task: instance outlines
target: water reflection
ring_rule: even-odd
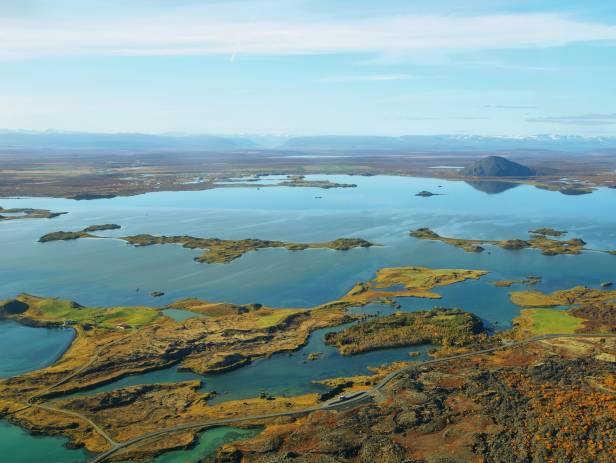
[[[473,188],[479,191],[489,194],[497,194],[502,193],[508,190],[516,188],[520,186],[520,184],[511,182],[497,181],[490,181],[485,180],[481,181],[470,181],[464,182]]]

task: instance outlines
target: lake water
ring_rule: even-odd
[[[582,237],[592,249],[616,249],[616,216],[611,212],[616,201],[616,190],[602,189],[588,195],[568,196],[527,186],[470,184],[442,180],[396,177],[316,176],[311,178],[358,184],[357,188],[323,190],[310,188],[226,188],[194,192],[154,193],[132,197],[84,201],[44,198],[0,199],[0,206],[7,208],[41,208],[70,213],[53,219],[0,221],[0,298],[13,297],[21,292],[71,299],[85,305],[162,305],[183,297],[240,303],[259,303],[275,307],[308,307],[337,298],[350,289],[355,282],[372,278],[378,267],[420,265],[432,267],[482,269],[490,271],[487,277],[435,290],[444,296],[438,301],[417,299],[400,300],[403,310],[420,310],[437,306],[458,307],[474,312],[494,327],[507,327],[520,310],[509,302],[508,294],[513,288],[494,287],[492,281],[538,275],[544,277],[537,289],[548,291],[584,284],[596,287],[603,281],[616,280],[616,256],[591,251],[579,256],[543,256],[536,250],[508,251],[491,247],[477,255],[437,242],[421,241],[408,236],[408,230],[428,226],[444,236],[493,239],[526,238],[528,230],[544,226],[569,230],[567,237]],[[335,349],[323,344],[324,330],[314,333],[307,345],[293,355],[279,354],[228,373],[203,377],[171,369],[123,379],[102,389],[123,385],[199,378],[204,380],[204,390],[217,390],[219,401],[258,395],[262,390],[275,395],[322,391],[312,380],[367,372],[366,368],[397,360],[409,360],[408,351],[428,349],[395,349],[342,358]],[[138,234],[176,234],[233,239],[254,238],[302,242],[326,241],[342,237],[361,237],[383,246],[339,252],[328,250],[289,251],[278,249],[254,251],[228,264],[199,264],[192,259],[202,252],[171,245],[134,248],[119,240],[82,240],[41,244],[36,241],[43,234],[59,230],[70,231],[101,223],[118,223],[123,229],[99,233],[108,237]],[[42,367],[54,361],[70,342],[71,331],[28,328],[4,321],[0,326],[0,376],[9,376]],[[34,438],[7,425],[0,427],[0,446],[8,439],[16,440],[34,452],[51,446],[67,455],[56,461],[81,461],[83,452],[63,449],[62,440]],[[441,194],[427,198],[414,196],[422,189]],[[323,352],[322,358],[312,361],[305,360],[310,352]],[[165,291],[164,297],[151,298],[150,291]],[[372,307],[388,314],[389,307]],[[174,318],[187,315],[177,312]]]
[[[44,367],[56,361],[70,345],[75,335],[74,330],[57,328],[37,328],[25,326],[9,320],[0,320],[0,378],[6,378]]]

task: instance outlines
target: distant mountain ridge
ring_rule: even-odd
[[[514,162],[502,157],[496,156],[489,156],[473,163],[460,171],[460,175],[471,177],[529,177],[535,175],[535,171],[524,165]]]
[[[101,133],[0,130],[0,149],[14,148],[25,149],[94,149],[141,150],[163,149],[178,150],[258,150],[315,152],[338,151],[452,151],[531,150],[544,150],[581,152],[604,149],[616,149],[616,137],[592,137],[549,135],[540,135],[524,137],[488,137],[476,135],[424,135],[390,136],[361,136],[339,135],[292,137],[277,135],[197,135],[118,133]]]
[[[590,138],[578,136],[542,135],[523,137],[489,137],[474,135],[409,135],[397,137],[371,136],[312,136],[291,138],[281,145],[279,149],[316,150],[398,150],[402,149],[413,150],[451,151],[508,149],[513,150],[536,149],[572,151],[584,151],[596,149],[616,149],[616,137],[594,137]]]

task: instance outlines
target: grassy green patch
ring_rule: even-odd
[[[23,315],[37,320],[55,322],[65,322],[71,324],[81,324],[86,323],[97,324],[104,327],[113,328],[120,324],[125,324],[133,326],[140,326],[150,323],[160,315],[157,309],[142,307],[116,307],[104,308],[84,307],[71,301],[49,298],[40,298],[24,295],[17,298],[28,306]]]
[[[561,333],[573,333],[582,325],[583,320],[573,316],[566,311],[542,308],[540,309],[525,309],[521,311],[521,320],[528,329],[534,334],[538,335],[542,334]]]

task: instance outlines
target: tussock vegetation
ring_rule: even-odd
[[[400,312],[389,316],[380,317],[357,324],[337,333],[327,333],[325,340],[327,344],[336,345],[344,356],[385,348],[407,346],[431,343],[450,347],[462,347],[478,341],[480,334],[484,333],[484,328],[481,319],[475,315],[458,309],[436,308],[428,311],[405,313]]]

